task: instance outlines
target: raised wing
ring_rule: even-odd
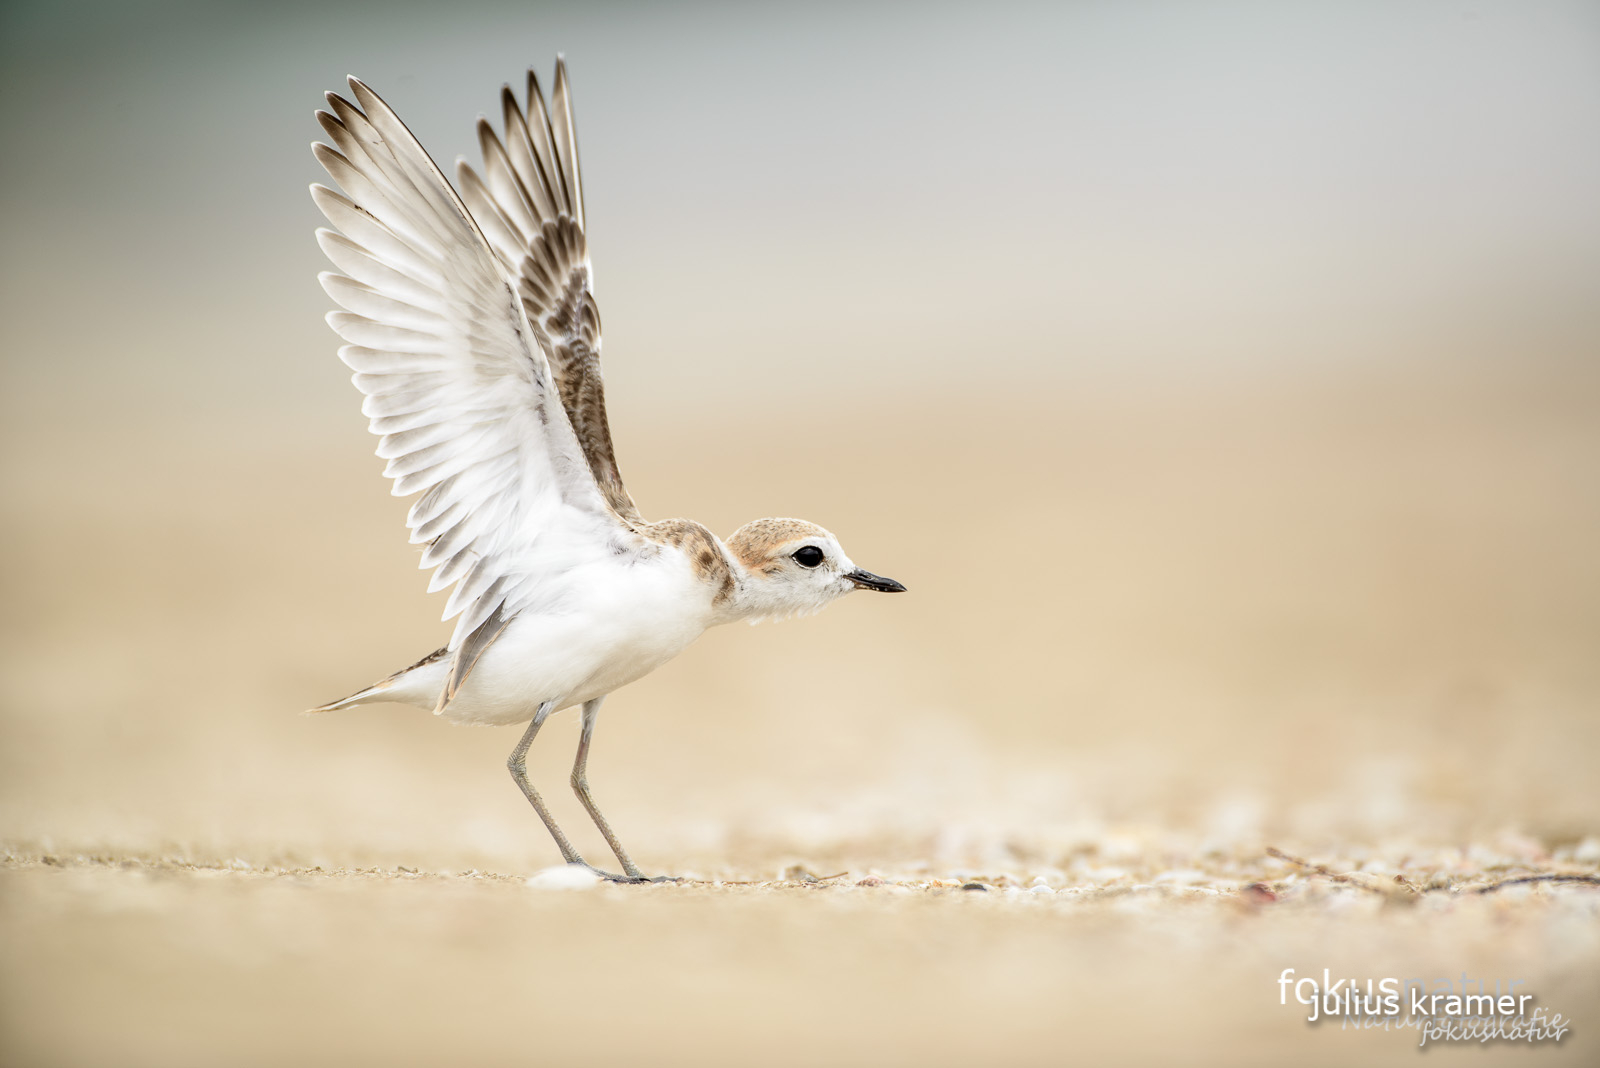
[[[482,179],[464,160],[457,160],[457,174],[463,197],[505,270],[514,278],[528,319],[548,357],[563,405],[595,479],[612,509],[627,522],[640,521],[637,509],[623,485],[615,457],[606,414],[600,360],[601,338],[599,313],[593,295],[593,275],[586,244],[583,199],[570,92],[563,60],[558,59],[550,110],[546,106],[534,71],[527,72],[527,112],[522,111],[509,85],[501,91],[505,139],[503,143],[487,120],[480,118],[477,129],[484,162]]]
[[[434,569],[429,592],[454,585],[443,618],[460,615],[449,646],[455,661],[438,708],[448,704],[478,658],[515,614],[534,598],[542,575],[538,561],[588,545],[600,552],[627,532],[598,489],[557,394],[547,362],[509,279],[476,223],[424,149],[389,107],[361,81],[349,79],[357,105],[329,93],[330,111],[316,114],[333,145],[314,144],[315,155],[345,194],[313,184],[313,198],[338,231],[318,230],[319,243],[341,272],[320,275],[324,288],[346,311],[329,313],[328,322],[349,343],[338,351],[366,399],[362,402],[397,497],[421,492],[407,518],[412,543],[425,545],[420,566]]]

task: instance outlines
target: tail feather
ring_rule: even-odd
[[[388,688],[389,680],[385,680],[342,699],[306,710],[307,715],[335,711],[371,702],[385,700],[383,694]]]
[[[306,714],[316,714],[339,710],[363,704],[390,701],[398,701],[404,703],[418,703],[418,695],[412,692],[423,676],[407,679],[412,673],[444,660],[448,655],[448,648],[441,648],[409,666],[370,686],[344,698],[306,710]],[[433,698],[430,694],[427,699],[430,706]],[[399,685],[403,679],[407,685]]]

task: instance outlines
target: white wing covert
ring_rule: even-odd
[[[434,569],[429,592],[454,585],[443,618],[460,615],[448,647],[455,658],[438,710],[452,699],[478,658],[535,593],[540,570],[531,564],[541,538],[550,549],[575,543],[602,548],[627,533],[596,484],[552,379],[551,369],[517,293],[480,229],[433,161],[390,108],[361,81],[349,79],[357,105],[330,92],[331,111],[316,114],[334,145],[314,144],[314,153],[345,195],[315,184],[312,197],[339,233],[318,229],[319,244],[341,272],[320,275],[325,290],[346,311],[329,313],[328,321],[347,343],[338,351],[359,390],[396,496],[422,494],[407,514],[412,543],[425,545],[420,566]]]

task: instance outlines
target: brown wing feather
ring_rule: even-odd
[[[584,229],[584,211],[569,88],[563,62],[558,60],[551,109],[547,109],[534,72],[528,71],[527,110],[520,108],[509,85],[502,91],[503,142],[486,119],[479,119],[478,134],[484,162],[483,178],[462,160],[456,164],[463,196],[509,274],[514,278],[530,324],[544,349],[564,407],[594,477],[611,508],[629,525],[642,521],[619,473],[607,419],[600,359],[601,329]]]

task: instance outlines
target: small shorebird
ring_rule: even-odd
[[[448,645],[389,677],[315,712],[388,701],[418,705],[459,723],[529,725],[508,760],[509,770],[570,864],[584,864],[526,775],[525,754],[550,714],[580,704],[583,724],[570,784],[622,866],[621,882],[643,879],[589,793],[586,766],[598,712],[607,694],[663,665],[713,625],[812,613],[854,589],[901,592],[903,585],[856,567],[830,532],[802,520],[769,517],[746,524],[724,541],[692,519],[644,520],[620,478],[608,427],[599,359],[601,346],[568,81],[559,58],[549,108],[530,69],[524,111],[508,85],[502,92],[504,139],[481,117],[477,124],[484,174],[457,160],[458,193],[394,112],[358,78],[349,78],[354,102],[333,93],[316,117],[333,144],[313,144],[314,155],[344,192],[313,184],[312,198],[337,230],[318,229],[318,242],[340,272],[319,275],[326,292],[346,310],[329,313],[328,322],[347,343],[338,355],[352,370],[396,496],[422,494],[407,514],[412,543],[424,546],[420,567],[434,569],[429,592],[453,586],[443,618],[459,617]]]

